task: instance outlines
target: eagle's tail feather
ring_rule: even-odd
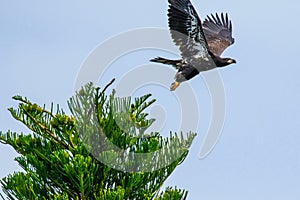
[[[181,60],[172,60],[160,57],[158,57],[150,60],[151,62],[155,62],[164,64],[171,65],[177,69],[181,68],[180,67]]]

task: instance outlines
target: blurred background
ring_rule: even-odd
[[[196,0],[192,1],[202,20],[208,14],[218,12],[228,12],[233,24],[233,34],[236,43],[224,52],[223,56],[236,58],[237,64],[219,70],[223,80],[226,93],[226,117],[222,135],[212,153],[202,160],[198,158],[199,149],[209,126],[212,108],[210,96],[204,81],[200,75],[189,82],[198,100],[198,105],[191,105],[199,108],[199,124],[195,130],[198,134],[191,148],[189,156],[175,171],[166,182],[166,186],[176,186],[189,190],[188,199],[199,199],[214,200],[218,199],[245,200],[285,199],[296,200],[300,199],[300,92],[299,65],[297,61],[300,43],[300,29],[298,25],[300,2],[295,0],[277,1],[236,1]],[[148,27],[167,28],[167,1],[142,1],[138,0],[124,1],[84,1],[72,0],[44,2],[30,0],[24,1],[1,1],[0,2],[0,78],[0,130],[4,132],[7,130],[28,133],[26,128],[12,119],[6,108],[18,106],[10,97],[19,94],[41,105],[45,104],[49,106],[51,102],[58,104],[68,113],[67,101],[74,93],[74,85],[83,62],[98,45],[115,35],[134,29]],[[158,104],[151,111],[152,116],[160,118],[155,127],[166,137],[170,130],[178,131],[180,120],[180,104],[167,87],[153,85],[142,88],[132,96],[152,93]],[[97,85],[103,86],[114,77],[118,78],[140,65],[149,64],[148,60],[157,56],[177,58],[174,54],[157,50],[141,50],[121,57],[114,62]],[[0,178],[21,169],[13,159],[18,155],[8,146],[0,144]],[[173,76],[160,78],[172,81]],[[184,92],[185,85],[181,85],[178,89]],[[169,66],[157,65],[164,68]]]

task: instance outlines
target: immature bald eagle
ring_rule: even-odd
[[[222,58],[220,57],[223,51],[229,46],[234,43],[234,38],[232,38],[232,24],[227,15],[221,14],[221,18],[217,13],[214,17],[213,13],[202,23],[194,8],[189,0],[168,0],[169,4],[168,15],[168,19],[171,35],[175,44],[178,45],[181,52],[181,59],[177,60],[171,60],[159,57],[149,61],[171,65],[175,67],[178,71],[175,76],[175,82],[171,85],[170,89],[175,90],[181,82],[191,79],[202,71],[206,71],[218,67],[223,67],[237,62],[233,59],[229,58]]]

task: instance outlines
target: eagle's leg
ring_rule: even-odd
[[[176,89],[180,84],[180,82],[176,82],[178,81],[174,82],[173,82],[170,87],[171,92],[172,91],[176,90]]]

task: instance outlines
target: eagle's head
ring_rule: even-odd
[[[231,58],[221,58],[221,60],[218,60],[220,61],[216,63],[218,67],[223,67],[231,64],[236,63],[236,60]]]
[[[224,60],[228,65],[231,64],[236,63],[236,60],[231,58],[224,58]]]

